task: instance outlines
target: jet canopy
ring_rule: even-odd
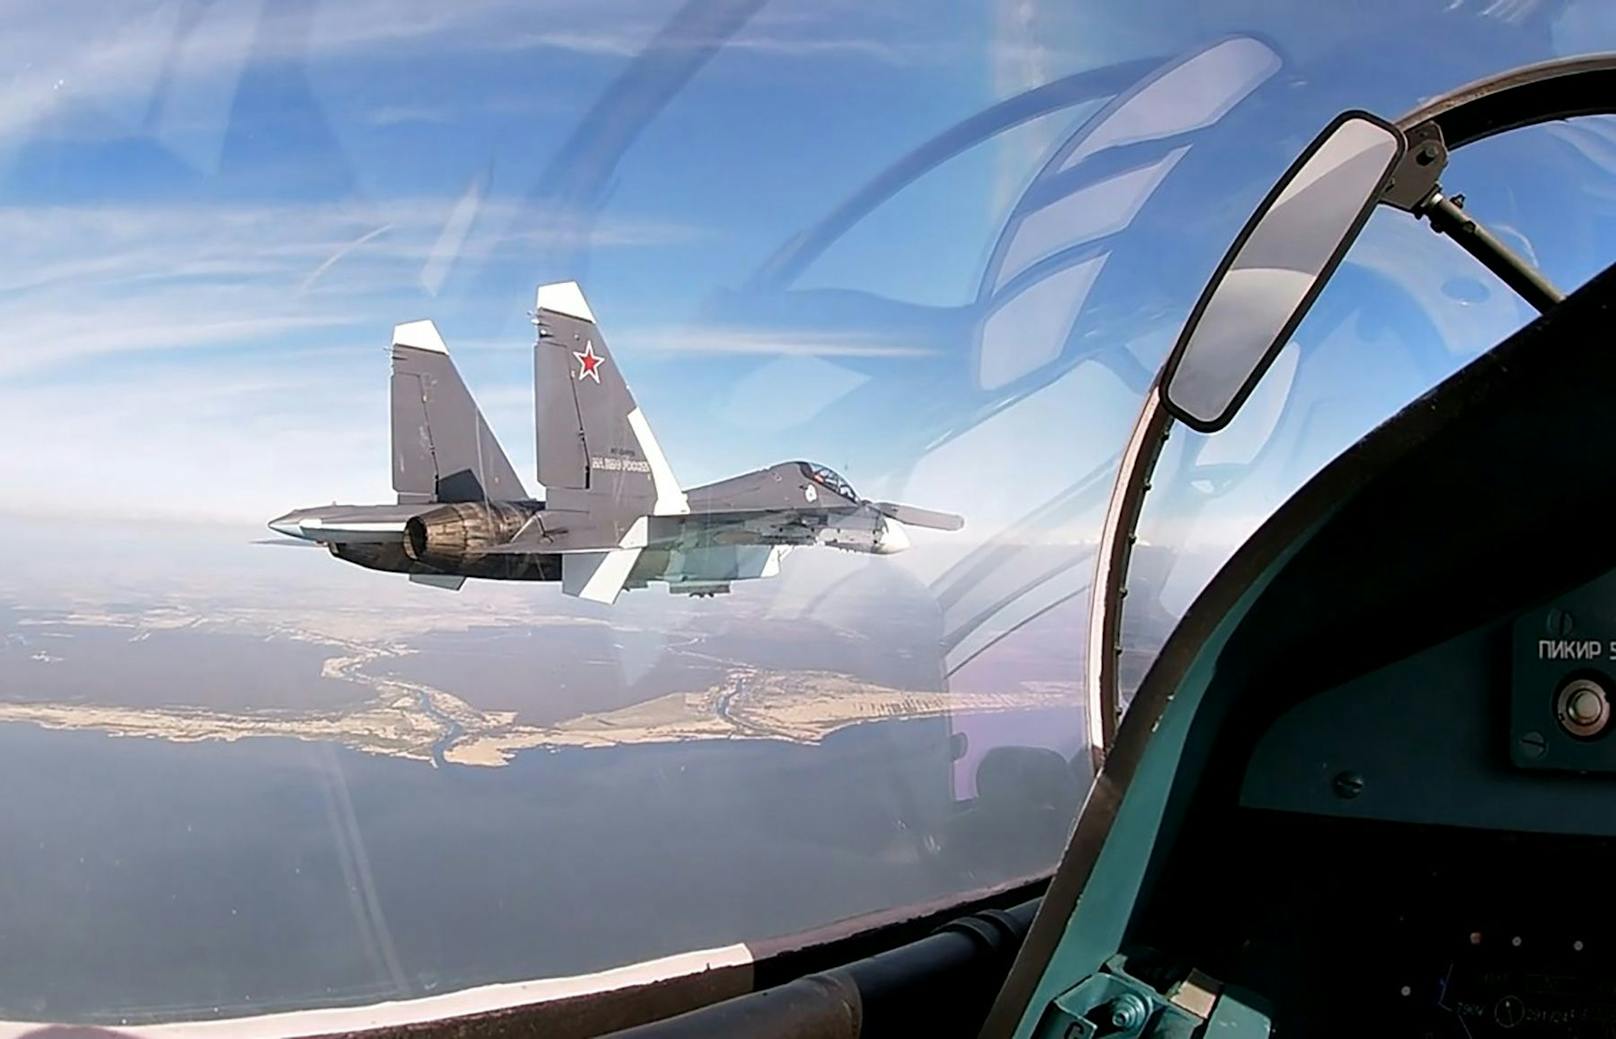
[[[815,482],[832,490],[846,498],[855,501],[859,500],[858,496],[846,479],[836,472],[825,466],[807,462],[797,462],[805,475]]]

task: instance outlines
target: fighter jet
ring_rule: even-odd
[[[424,319],[395,326],[392,345],[391,432],[395,505],[337,505],[295,510],[269,522],[275,532],[325,545],[336,558],[367,568],[407,574],[414,582],[457,591],[468,578],[559,582],[565,595],[612,604],[623,590],[663,581],[672,593],[705,596],[728,592],[733,581],[776,576],[783,556],[795,547],[816,545],[886,556],[910,547],[905,525],[953,531],[964,527],[958,515],[860,498],[846,480],[825,465],[788,461],[696,488],[682,489],[617,365],[577,282],[540,285],[535,312],[534,366],[538,481],[546,491],[542,502],[529,496],[461,379],[433,322]]]

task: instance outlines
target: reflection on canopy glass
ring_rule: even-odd
[[[1121,444],[1197,294],[1262,194],[1322,123],[1349,106],[1389,112],[1484,72],[1616,38],[1600,4],[1405,3],[1373,20],[1310,5],[1124,7],[973,0],[923,12],[868,5],[626,0],[589,4],[81,0],[14,14],[0,48],[13,77],[0,121],[7,335],[0,339],[0,511],[11,551],[0,575],[0,767],[9,855],[0,886],[0,925],[14,954],[0,977],[0,1021],[126,1025],[241,1016],[387,1003],[399,1015],[466,1011],[750,959],[769,944],[965,899],[1048,874],[1090,780],[1081,676],[1096,541]],[[653,580],[606,603],[564,594],[560,580],[468,581],[457,591],[334,560],[263,525],[293,506],[454,506],[463,527],[486,520],[492,489],[556,514],[576,487],[544,484],[551,399],[535,400],[535,286],[577,282],[612,343],[565,342],[561,405],[622,376],[642,419],[685,491],[781,466],[907,528],[906,552],[839,551],[823,539],[710,596],[673,595]],[[1164,631],[1232,543],[1326,457],[1520,317],[1489,285],[1373,220],[1304,326],[1292,371],[1275,370],[1221,439],[1174,437],[1146,518],[1127,618]],[[450,391],[439,340],[477,413],[444,436],[394,437],[395,404],[435,412]],[[714,544],[677,542],[647,525],[637,559],[674,569]],[[649,475],[650,454],[584,453],[589,476]],[[389,388],[395,364],[410,364],[418,395]],[[1143,638],[1123,646],[1130,667],[1149,662]],[[1521,236],[1552,226],[1523,211]]]

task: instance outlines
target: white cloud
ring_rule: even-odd
[[[399,317],[397,308],[431,263],[443,263],[439,235],[457,200],[427,198],[371,203],[224,205],[0,207],[0,239],[9,243],[0,265],[0,291],[7,294],[6,318],[0,325],[0,376],[36,372],[93,356],[179,348],[222,347],[360,325],[387,327]],[[592,248],[651,246],[687,240],[700,232],[663,222],[606,221],[593,228],[566,222],[522,233],[521,240],[538,246],[587,241]],[[456,240],[455,257],[476,261],[506,242],[495,231],[473,230]],[[514,207],[507,203],[484,203],[479,228],[507,226]]]
[[[352,204],[0,207],[0,236],[10,247],[0,262],[0,290],[7,302],[0,326],[0,438],[16,448],[0,456],[0,486],[7,488],[6,510],[259,521],[289,508],[332,500],[381,501],[389,499],[385,331],[422,297],[414,279],[429,259],[453,199],[398,199],[384,205]],[[526,368],[515,366],[506,381],[488,385],[468,379],[520,471],[531,471],[531,389]],[[669,240],[685,232],[669,225],[607,224],[590,240],[629,243]],[[466,254],[486,255],[494,243],[473,233],[459,247]],[[207,350],[206,360],[174,353]]]
[[[462,103],[413,101],[396,103],[383,102],[370,107],[356,106],[352,112],[360,122],[375,127],[392,127],[416,125],[442,126],[457,123],[473,116],[512,115],[531,118],[543,115],[564,116],[575,113],[572,105],[553,96],[529,93],[511,94],[481,93],[471,102]]]
[[[721,44],[728,50],[785,58],[853,57],[888,62],[931,59],[935,43],[887,26],[870,25],[862,34],[848,14],[858,8],[829,6],[809,17],[760,14],[724,40],[667,27],[681,5],[675,0],[553,0],[540,6],[503,0],[347,0],[318,4],[311,17],[258,0],[220,0],[204,6],[185,0],[139,3],[81,0],[8,11],[5,34],[0,37],[0,68],[12,70],[0,83],[0,145],[13,144],[64,102],[86,105],[128,128],[151,133],[206,170],[215,161],[229,102],[246,66],[251,60],[396,61],[493,51],[554,50],[619,59],[635,57],[656,39],[665,47],[692,48]],[[370,121],[382,125],[440,117],[442,108],[384,104],[370,111]]]
[[[455,107],[448,105],[402,105],[386,104],[370,109],[364,113],[364,120],[371,125],[384,127],[415,123],[434,124],[444,124],[454,122],[461,115]]]
[[[553,50],[615,58],[634,58],[652,45],[683,50],[719,46],[728,50],[791,58],[850,56],[886,62],[905,62],[927,56],[926,43],[888,24],[862,36],[850,13],[863,11],[856,5],[823,4],[814,9],[777,13],[765,8],[725,38],[696,28],[673,26],[674,17],[684,5],[668,0],[576,0],[539,6],[513,5],[507,0],[478,0],[448,6],[428,0],[347,0],[322,6],[309,44],[320,53],[370,51],[431,39],[435,45],[470,50]]]
[[[731,326],[692,326],[680,328],[628,330],[623,333],[625,339],[633,338],[637,350],[657,352],[807,357],[860,357],[911,358],[933,355],[935,350],[921,345],[894,341],[877,334],[853,332],[841,333],[823,330],[770,330],[739,328]]]
[[[375,375],[362,386],[319,365],[295,370],[267,365],[231,373],[198,372],[176,365],[128,375],[52,384],[0,382],[0,436],[18,448],[0,455],[0,485],[8,489],[7,509],[66,516],[262,521],[287,509],[355,495],[359,501],[386,501],[390,495],[386,440],[385,359],[378,354]]]
[[[758,431],[779,432],[810,421],[834,403],[867,381],[868,377],[817,357],[784,356],[765,364],[737,381],[725,395],[727,402],[713,415],[747,436],[755,436]]]

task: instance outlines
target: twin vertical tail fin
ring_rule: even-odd
[[[459,502],[524,499],[526,495],[520,480],[477,407],[448,354],[444,341],[431,321],[422,320],[395,326],[392,346],[391,425],[394,488],[400,503]]]
[[[616,364],[576,282],[540,286],[535,317],[539,332],[534,349],[538,476],[546,491],[546,513],[574,513],[588,547],[576,550],[561,549],[563,592],[599,602],[613,602],[627,581],[647,541],[649,516],[688,513],[688,503]],[[519,479],[461,379],[434,324],[418,320],[394,328],[391,396],[393,484],[401,503],[464,502],[514,500],[527,497]]]
[[[590,308],[576,282],[562,282],[538,287],[535,320],[538,331],[534,354],[538,478],[545,487],[550,508],[567,508],[622,517],[624,529],[640,516],[688,513],[685,497],[612,356]]]

